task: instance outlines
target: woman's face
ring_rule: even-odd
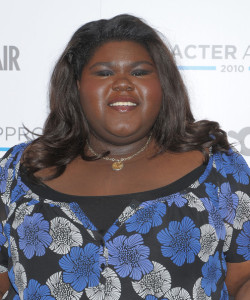
[[[129,41],[114,41],[106,43],[99,47],[83,70],[81,78],[78,84],[81,104],[92,133],[100,140],[116,145],[121,145],[134,142],[143,138],[148,134],[154,123],[160,111],[162,99],[162,91],[156,67],[147,50],[141,45],[135,42]]]

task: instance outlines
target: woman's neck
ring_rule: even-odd
[[[154,143],[151,137],[147,136],[131,143],[125,144],[113,144],[110,142],[99,139],[94,136],[91,136],[89,140],[87,145],[88,145],[87,149],[89,154],[93,155],[93,151],[97,154],[101,154],[108,151],[110,152],[109,157],[126,157],[134,154],[141,150],[143,151],[150,148],[151,149]]]

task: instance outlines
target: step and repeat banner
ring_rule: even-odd
[[[74,31],[84,23],[102,18],[109,18],[122,13],[129,13],[142,18],[159,31],[166,37],[166,43],[170,44],[188,89],[194,114],[197,119],[208,119],[218,121],[223,129],[227,132],[230,140],[244,156],[250,165],[250,20],[249,16],[250,6],[250,1],[246,0],[206,0],[202,1],[198,0],[128,0],[124,1],[110,0],[52,0],[23,0],[1,1],[0,36],[0,100],[1,108],[0,131],[0,156],[13,145],[35,137],[24,128],[39,134],[48,113],[48,84],[51,72],[55,63]]]

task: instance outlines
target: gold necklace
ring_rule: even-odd
[[[119,171],[124,168],[124,163],[122,162],[129,160],[133,158],[137,155],[144,151],[147,147],[151,140],[152,135],[150,135],[147,141],[144,146],[135,153],[132,155],[128,157],[117,159],[116,158],[102,157],[102,159],[113,162],[112,165],[112,169],[115,171]],[[93,149],[89,144],[88,140],[86,141],[89,151],[96,156],[101,155],[97,153],[93,150]]]

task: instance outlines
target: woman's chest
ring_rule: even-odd
[[[66,288],[69,295],[77,295],[78,299],[92,299],[91,295],[102,287],[111,288],[124,299],[129,296],[144,298],[148,295],[154,295],[160,298],[175,292],[177,287],[191,297],[196,285],[198,293],[205,293],[204,287],[205,281],[211,279],[209,274],[213,269],[214,284],[219,283],[225,275],[225,266],[221,263],[224,259],[222,248],[226,232],[223,222],[215,212],[209,208],[210,202],[206,203],[206,194],[187,191],[157,198],[153,200],[141,201],[132,198],[130,203],[105,234],[101,234],[77,202],[67,203],[44,199],[28,199],[24,197],[15,207],[9,220],[11,225],[10,232],[10,251],[12,259],[12,268],[15,284],[24,292],[29,290],[33,279],[42,286],[46,286],[52,295],[57,299],[61,299],[58,295]],[[16,276],[21,273],[21,277]]]
[[[124,161],[122,170],[112,170],[112,162],[103,160],[93,161],[84,161],[78,158],[69,164],[63,174],[59,177],[44,183],[51,188],[62,193],[81,196],[82,195],[96,196],[115,195],[135,193],[157,189],[176,182],[186,176],[203,164],[203,155],[197,151],[175,154],[165,153],[156,157],[146,156],[134,161]],[[195,176],[190,176],[189,183],[196,179],[199,174]]]

